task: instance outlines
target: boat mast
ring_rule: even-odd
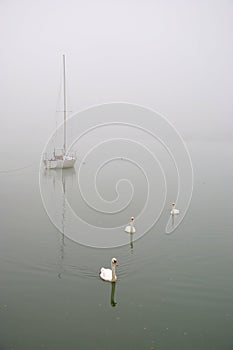
[[[64,97],[63,95],[64,111],[64,143],[63,145],[64,155],[66,155],[66,136],[67,138],[66,131],[66,126],[67,112],[67,108],[66,91],[66,58],[64,54],[63,55],[63,89]]]

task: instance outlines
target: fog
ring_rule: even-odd
[[[68,101],[70,110],[74,112],[94,105],[114,101],[128,102],[142,105],[154,109],[166,117],[178,130],[186,141],[193,139],[210,140],[222,140],[232,138],[233,44],[233,1],[227,0],[184,1],[180,0],[151,1],[69,0],[42,0],[38,1],[24,0],[1,0],[0,5],[1,77],[1,151],[11,152],[15,148],[19,152],[34,149],[40,153],[55,126],[55,115],[61,76],[62,54],[67,54]]]

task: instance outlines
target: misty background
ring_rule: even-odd
[[[128,349],[195,350],[233,350],[232,333],[233,308],[232,249],[233,244],[232,225],[233,169],[232,164],[233,136],[232,105],[233,77],[233,0],[117,0],[0,0],[0,90],[1,112],[0,137],[0,197],[0,271],[1,279],[0,302],[0,350],[50,350],[105,349],[107,343],[110,350]],[[158,142],[152,142],[155,156],[160,155],[168,190],[163,211],[155,225],[142,237],[142,225],[159,216],[165,195],[165,182],[158,164],[152,164],[151,158],[137,148],[114,140],[105,147],[100,147],[89,155],[88,151],[95,146],[95,130],[77,144],[77,167],[82,167],[83,173],[71,168],[65,172],[41,169],[41,189],[39,183],[39,164],[43,150],[58,122],[62,122],[63,114],[55,112],[63,107],[59,101],[62,73],[62,56],[65,52],[67,59],[68,110],[74,113],[102,103],[123,102],[141,105],[154,110],[167,118],[183,137],[191,156],[194,174],[194,189],[190,205],[183,221],[172,234],[165,234],[166,224],[170,218],[171,203],[175,201],[182,217],[185,209],[176,197],[178,184],[175,164]],[[78,242],[99,247],[101,228],[117,226],[117,239],[124,237],[124,246],[110,249],[95,249],[75,243],[69,237],[71,223],[68,206],[72,207],[86,225],[77,224],[73,226]],[[135,195],[126,210],[119,211],[123,217],[111,215],[112,208],[105,202],[108,213],[99,210],[94,184],[103,199],[114,201],[118,187],[123,203],[127,204],[132,192],[127,184],[117,187],[117,180],[130,179],[135,188]],[[109,267],[112,256],[118,258],[116,293],[98,277],[101,266]],[[102,141],[109,137],[108,130],[113,129],[112,135],[133,137],[133,129],[114,128],[114,124],[102,131]],[[125,236],[124,228],[133,214],[135,218],[136,236],[132,237]],[[171,152],[181,169],[186,168],[183,153],[171,147]],[[83,130],[88,123],[83,112],[71,132]],[[191,176],[182,178],[183,195],[187,195],[190,188]],[[173,133],[161,132],[156,123],[157,130],[163,141],[171,141]],[[113,119],[117,110],[103,114],[99,107],[101,117]],[[136,120],[136,113],[124,113],[128,121]],[[148,194],[154,194],[146,209]],[[136,170],[132,160],[142,166]],[[96,205],[97,210],[91,210],[89,203]],[[179,218],[175,217],[171,225],[176,225]],[[43,198],[48,200],[49,206],[43,205]],[[150,140],[146,138],[142,145],[148,145]],[[154,124],[150,118],[147,129]],[[145,214],[144,222],[138,213]],[[84,153],[90,156],[82,161]],[[110,157],[117,161],[106,162]],[[95,183],[90,180],[97,174]],[[148,169],[147,179],[143,174]]]
[[[29,1],[0,0],[1,82],[1,152],[5,152],[9,155],[17,151],[17,154],[34,151],[39,155],[55,127],[55,116],[61,80],[62,54],[67,54],[68,107],[73,112],[98,104],[117,101],[139,104],[154,109],[163,115],[176,127],[187,143],[190,139],[213,140],[222,140],[231,138],[233,134],[232,122],[233,60],[233,46],[232,42],[233,24],[233,1],[190,1],[179,0],[173,1],[92,1],[58,1],[53,0]]]

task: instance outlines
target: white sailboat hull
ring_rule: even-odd
[[[58,169],[73,168],[76,160],[76,158],[65,158],[63,159],[48,159],[44,160],[44,164],[47,169]]]

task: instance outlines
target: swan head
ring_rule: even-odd
[[[176,206],[175,205],[174,201],[172,204],[172,207]]]
[[[112,258],[111,262],[112,266],[118,266],[118,262],[116,258]]]
[[[134,221],[134,217],[131,217],[130,221],[131,220],[132,223]]]

